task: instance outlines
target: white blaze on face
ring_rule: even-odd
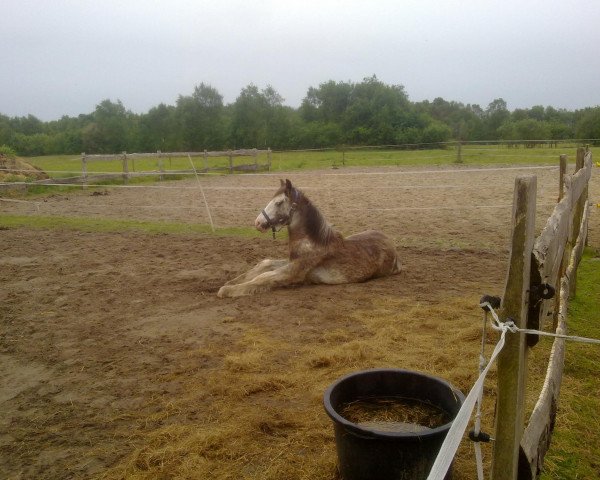
[[[267,205],[264,209],[270,219],[273,221],[281,216],[286,199],[285,194],[282,193],[274,197]],[[264,232],[270,227],[267,220],[264,215],[262,210],[257,217],[255,221],[255,226],[259,231]]]

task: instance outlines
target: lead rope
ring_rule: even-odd
[[[276,230],[275,226],[270,218],[264,209],[262,209],[262,212],[261,212],[267,221],[267,224],[271,227],[273,239],[274,241],[276,237]]]

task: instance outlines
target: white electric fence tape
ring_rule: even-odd
[[[484,308],[482,329],[481,348],[479,358],[479,374],[481,375],[486,365],[485,353],[486,329],[488,318],[488,310]],[[476,411],[473,432],[475,437],[478,437],[481,427],[481,409],[483,397],[483,389],[480,389],[476,404]],[[484,480],[483,463],[483,456],[480,442],[477,440],[474,444],[475,455],[478,480]]]
[[[460,410],[454,420],[448,432],[430,472],[426,480],[443,480],[453,460],[464,433],[467,427],[473,410],[483,388],[485,378],[492,365],[505,344],[505,337],[508,327],[504,327],[501,331],[501,337],[494,350],[487,365],[479,377],[466,398]]]
[[[469,393],[448,432],[430,472],[426,480],[443,480],[453,460],[469,422],[471,415],[476,404],[481,402],[484,380],[490,368],[505,344],[505,337],[507,332],[533,334],[547,336],[585,343],[600,344],[600,339],[596,339],[545,332],[536,330],[519,328],[510,320],[502,322],[493,308],[487,301],[479,305],[492,314],[493,320],[491,324],[492,328],[501,332],[500,338],[494,349],[489,361]],[[475,442],[478,478],[483,479],[483,471],[481,453],[479,442]],[[476,418],[476,431],[479,427],[478,417]],[[483,354],[480,359],[480,366],[484,361]]]

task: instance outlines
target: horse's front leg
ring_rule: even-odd
[[[273,288],[277,287],[290,285],[304,281],[305,273],[293,262],[287,262],[287,263],[275,269],[261,273],[250,280],[246,282],[233,285],[227,284],[220,289],[218,293],[218,297],[237,297],[267,291]]]
[[[225,286],[234,285],[247,282],[253,279],[257,276],[265,272],[271,271],[284,266],[290,262],[286,259],[280,259],[276,260],[272,259],[265,259],[260,262],[254,267],[247,272],[238,276],[224,284]]]

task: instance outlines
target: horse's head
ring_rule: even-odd
[[[296,208],[298,199],[300,194],[292,185],[291,181],[286,179],[286,181],[281,180],[281,186],[270,201],[256,218],[255,225],[259,231],[264,232],[271,228],[274,232],[289,224],[292,216]]]

